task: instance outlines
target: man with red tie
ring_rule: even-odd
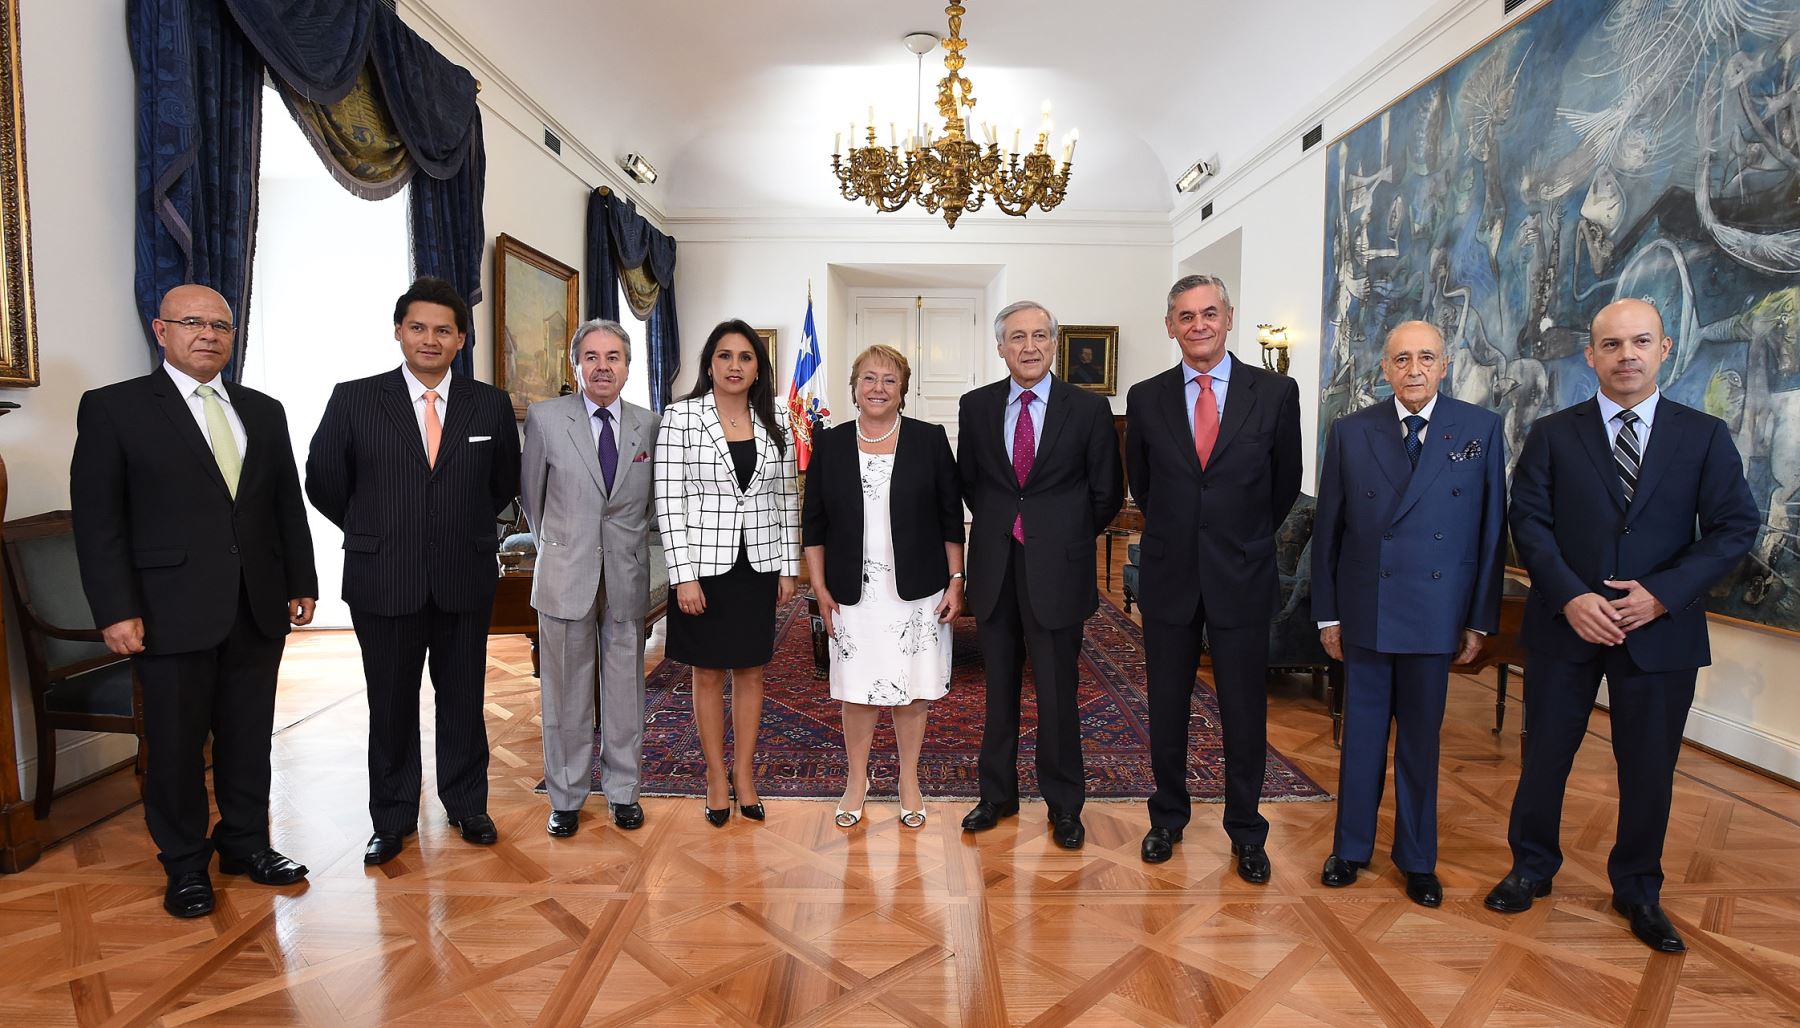
[[[958,466],[965,502],[973,513],[966,566],[969,609],[975,615],[986,666],[986,715],[979,761],[980,801],[961,822],[964,831],[984,831],[1020,810],[1017,763],[1022,669],[1028,656],[1032,664],[1038,711],[1037,774],[1056,842],[1067,850],[1081,848],[1085,834],[1080,815],[1086,795],[1076,698],[1076,675],[1085,619],[1098,608],[1094,542],[1123,504],[1123,487],[1110,406],[1104,398],[1053,378],[1049,366],[1058,335],[1056,320],[1043,305],[1027,299],[1002,308],[995,321],[997,348],[1010,376],[963,394],[959,414]]]
[[[1269,824],[1257,810],[1265,770],[1268,627],[1278,599],[1274,536],[1298,496],[1301,470],[1298,388],[1290,378],[1237,362],[1225,348],[1234,315],[1225,283],[1209,275],[1190,275],[1177,281],[1169,292],[1165,326],[1182,351],[1182,363],[1130,388],[1127,405],[1126,462],[1129,486],[1144,517],[1138,598],[1144,618],[1148,712],[1155,791],[1148,802],[1151,826],[1142,844],[1141,857],[1152,864],[1169,860],[1191,815],[1186,783],[1189,715],[1202,641],[1211,654],[1222,720],[1227,785],[1223,820],[1240,877],[1257,885],[1269,881],[1270,867],[1264,848]]]

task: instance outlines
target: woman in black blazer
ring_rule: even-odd
[[[955,462],[943,427],[900,416],[911,371],[903,354],[880,344],[864,351],[852,365],[850,385],[859,417],[816,435],[807,477],[802,532],[811,581],[831,644],[831,693],[842,702],[848,769],[845,795],[836,812],[836,824],[847,829],[859,823],[867,790],[869,751],[881,708],[891,708],[899,754],[899,793],[903,826],[922,827],[926,813],[917,768],[929,702],[947,693],[951,665],[950,624],[962,609],[964,520]]]

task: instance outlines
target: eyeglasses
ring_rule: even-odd
[[[219,335],[231,335],[234,331],[234,326],[232,322],[223,320],[208,320],[190,316],[185,318],[172,320],[162,319],[165,324],[177,325],[191,332],[198,332],[205,328],[209,328]]]

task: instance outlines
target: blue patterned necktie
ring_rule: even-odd
[[[1424,417],[1415,414],[1406,416],[1402,421],[1405,427],[1405,449],[1412,467],[1416,469],[1422,450],[1422,431],[1428,422]]]
[[[598,446],[598,456],[602,472],[603,486],[609,495],[614,480],[618,458],[618,451],[611,427],[612,416],[610,410],[604,407],[596,409],[595,415],[601,419]]]
[[[1632,501],[1640,472],[1641,456],[1635,425],[1640,419],[1632,410],[1624,409],[1614,416],[1621,424],[1615,439],[1614,456],[1621,482],[1624,497],[1628,505]]]

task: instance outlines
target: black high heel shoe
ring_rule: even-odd
[[[763,805],[760,801],[754,804],[738,804],[739,813],[747,819],[761,822],[765,821],[766,813]],[[729,783],[729,797],[732,802],[736,802],[735,781]]]
[[[726,807],[718,809],[705,805],[707,801],[703,800],[703,810],[706,821],[715,828],[725,826],[730,819],[732,811],[729,798]]]

